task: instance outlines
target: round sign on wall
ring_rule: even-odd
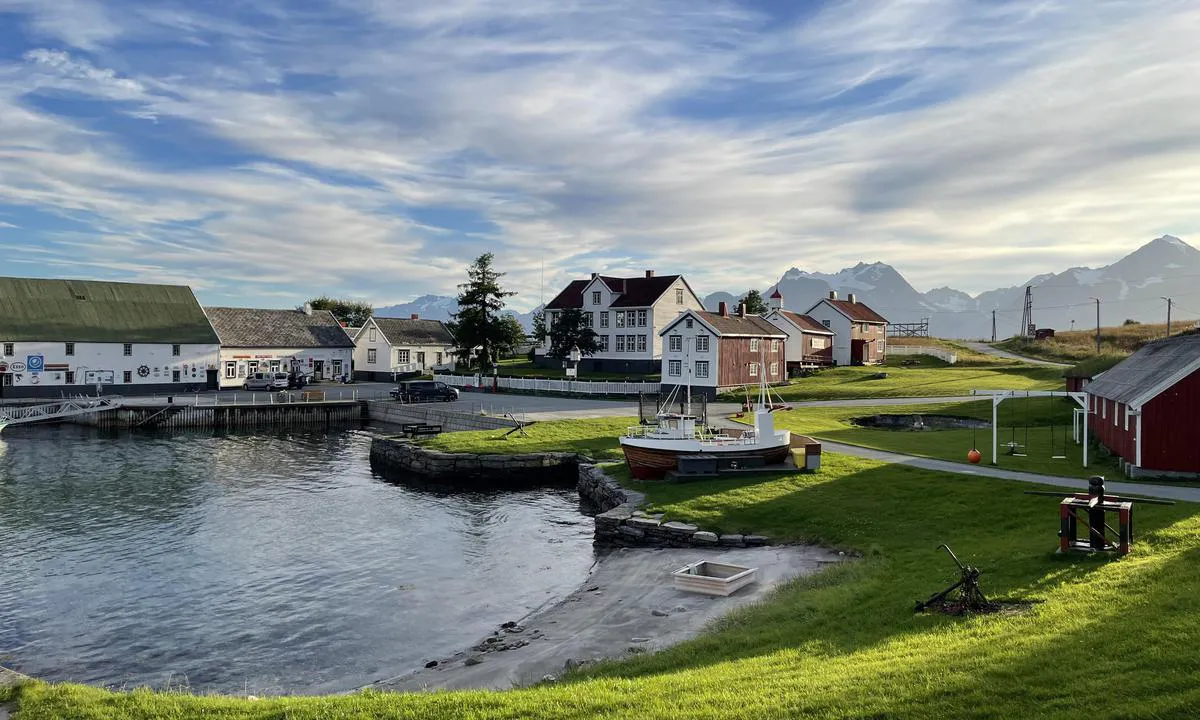
[[[19,361],[10,364],[9,368],[12,372],[17,373],[24,372],[26,368],[25,364]]]

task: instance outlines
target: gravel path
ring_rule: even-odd
[[[964,345],[977,352],[1006,359],[1015,360],[1030,364],[1037,365],[1057,367],[1071,367],[1072,365],[1068,363],[1061,363],[1043,360],[1020,355],[994,347],[986,343],[976,342],[963,342]]]

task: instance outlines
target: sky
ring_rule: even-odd
[[[973,294],[1078,265],[1103,266],[1162,233],[1200,240],[1200,5],[1184,0],[867,0],[503,0],[257,0],[253,3],[99,0],[0,0],[0,275],[188,283],[208,304],[289,307],[322,292],[387,305],[425,294],[453,294],[471,259],[490,250],[522,310],[591,271],[684,273],[698,293],[768,286],[791,266],[829,273],[861,261],[891,263],[919,290],[948,285]]]

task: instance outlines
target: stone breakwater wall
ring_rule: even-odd
[[[431,403],[413,404],[400,403],[393,400],[375,400],[366,402],[368,416],[371,421],[393,424],[420,423],[441,425],[444,432],[513,429],[513,422],[507,419],[448,409],[444,405]]]
[[[596,505],[601,511],[595,518],[595,543],[599,545],[633,547],[750,547],[770,544],[769,538],[760,535],[720,534],[703,530],[695,525],[674,521],[663,522],[663,515],[647,513],[639,509],[645,499],[643,494],[623,487],[596,465],[583,463],[579,467],[578,489],[581,496]]]
[[[577,478],[579,465],[591,459],[576,454],[556,452],[503,455],[498,454],[448,453],[422,447],[409,439],[378,437],[372,440],[370,455],[371,467],[386,475],[398,475],[407,480],[414,480],[436,484],[442,483],[465,489],[487,489],[569,484]]]

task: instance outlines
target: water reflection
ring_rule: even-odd
[[[576,587],[592,561],[590,520],[579,514],[577,496],[569,489],[457,494],[419,491],[373,478],[367,460],[369,438],[362,432],[268,436],[104,436],[78,427],[6,429],[0,464],[0,577],[0,661],[37,676],[102,684],[162,684],[184,677],[198,689],[232,692],[323,692],[349,689],[467,646],[502,620],[514,619]]]

